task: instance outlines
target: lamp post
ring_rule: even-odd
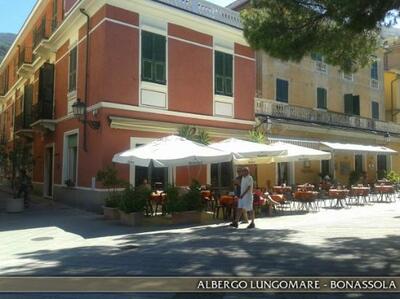
[[[72,104],[72,109],[74,117],[84,124],[84,126],[88,125],[91,129],[98,130],[100,127],[100,121],[89,120],[87,116],[87,107],[85,102],[83,102],[78,98],[76,102]],[[87,151],[86,136],[86,134],[84,134],[83,147],[85,151]]]

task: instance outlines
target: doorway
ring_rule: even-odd
[[[44,164],[45,162],[44,169],[44,196],[49,197],[53,197],[53,146],[48,146],[50,147],[46,147],[45,153],[45,157]]]

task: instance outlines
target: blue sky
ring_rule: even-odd
[[[19,30],[22,26],[25,20],[36,2],[36,0],[0,0],[0,32],[14,33],[18,33]]]
[[[18,33],[28,15],[36,2],[36,0],[0,0],[0,32],[14,33]],[[234,0],[209,0],[209,1],[222,6],[225,6],[231,3]]]

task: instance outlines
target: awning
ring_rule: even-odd
[[[323,151],[305,147],[292,144],[278,142],[273,145],[280,146],[284,146],[288,151],[287,155],[284,155],[277,157],[272,158],[272,162],[285,162],[300,161],[323,160],[331,160],[331,153]]]
[[[321,150],[324,147],[329,150],[334,151],[341,151],[362,152],[376,153],[385,154],[393,154],[397,153],[396,151],[389,148],[383,146],[361,145],[357,144],[337,143],[325,142],[321,142]]]

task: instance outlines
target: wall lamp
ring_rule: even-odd
[[[389,132],[386,132],[384,135],[384,140],[386,144],[390,142],[391,140],[391,136]]]
[[[72,110],[75,118],[76,118],[83,123],[89,125],[90,128],[97,130],[100,128],[100,121],[88,120],[87,115],[87,108],[86,104],[79,99],[77,99],[77,100],[72,106]]]

